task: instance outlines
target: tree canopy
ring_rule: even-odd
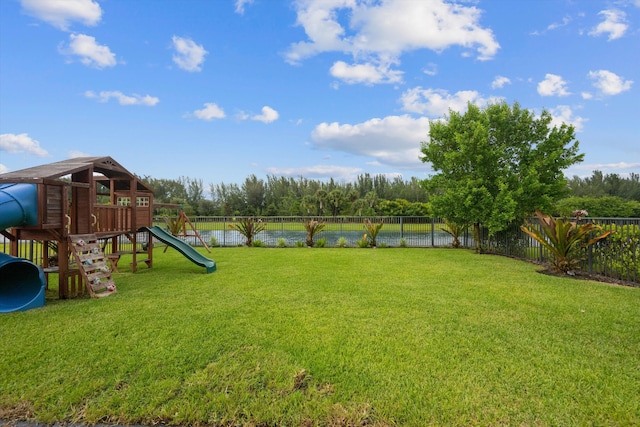
[[[266,181],[254,175],[248,176],[242,184],[228,183],[209,184],[208,188],[203,185],[202,180],[182,177],[177,180],[159,179],[148,177],[140,178],[153,189],[155,201],[159,203],[173,203],[182,205],[188,215],[243,215],[286,216],[305,215],[309,216],[326,215],[350,215],[357,216],[380,215],[400,215],[405,216],[428,215],[427,194],[416,177],[405,180],[398,176],[390,178],[384,175],[371,175],[366,173],[358,176],[354,182],[337,182],[332,179],[326,182],[299,177],[297,178],[268,175]]]
[[[470,103],[465,114],[451,111],[448,117],[430,122],[429,139],[422,143],[423,162],[429,162],[436,173],[422,183],[429,192],[432,212],[456,224],[474,224],[477,231],[481,224],[488,229],[490,234],[506,229],[510,224],[531,214],[537,209],[547,211],[551,209],[554,202],[567,193],[567,182],[562,171],[572,165],[583,160],[584,154],[580,154],[573,126],[569,125],[551,126],[552,116],[545,110],[538,116],[516,103],[511,106],[503,102],[489,105],[482,109]]]
[[[587,177],[583,178],[575,176],[569,180],[568,185],[573,196],[580,197],[584,196],[591,197],[614,196],[627,200],[634,200],[640,202],[640,174],[636,173],[630,173],[628,177],[617,175],[619,174],[604,174],[600,171],[594,170],[591,177]]]

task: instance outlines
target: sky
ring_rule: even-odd
[[[547,109],[558,126],[563,122],[573,125],[585,160],[565,171],[566,176],[590,177],[594,170],[624,175],[640,171],[640,0],[463,0],[0,0],[0,173],[82,156],[110,156],[134,174],[160,179],[196,179],[208,184],[241,183],[252,174],[263,180],[269,175],[348,182],[363,174],[425,179],[435,172],[420,159],[421,142],[428,141],[429,121],[445,118],[450,111],[465,112],[468,101],[481,107],[497,102],[517,103],[537,114]]]

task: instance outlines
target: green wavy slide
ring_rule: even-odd
[[[216,262],[204,256],[188,244],[181,240],[175,237],[158,226],[154,226],[152,227],[143,227],[142,230],[147,231],[157,239],[178,251],[192,262],[206,269],[206,274],[216,271]]]

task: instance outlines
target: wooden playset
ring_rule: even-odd
[[[58,273],[59,298],[70,298],[88,293],[92,296],[104,296],[116,291],[111,274],[121,256],[126,253],[132,256],[131,268],[134,272],[141,262],[152,268],[153,259],[151,235],[139,231],[152,226],[153,193],[151,189],[111,157],[81,157],[34,167],[0,175],[0,184],[29,184],[33,186],[35,200],[34,219],[27,224],[10,224],[10,228],[0,230],[1,234],[10,241],[11,256],[27,258],[41,266],[46,274]],[[25,253],[25,241],[38,242],[41,249],[39,254]]]
[[[178,211],[178,214],[176,218],[165,216],[163,216],[168,229],[174,237],[188,238],[191,237],[197,238],[203,246],[208,252],[212,252],[202,237],[184,211],[181,205],[175,204],[160,203],[153,206],[155,207],[169,209],[174,209]],[[168,248],[170,246],[165,246],[165,253]]]

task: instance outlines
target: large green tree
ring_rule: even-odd
[[[506,229],[509,225],[531,214],[537,209],[548,211],[556,200],[566,193],[567,183],[562,170],[583,160],[584,154],[579,154],[573,126],[567,125],[551,126],[552,116],[545,110],[538,116],[516,103],[512,106],[504,102],[489,105],[482,109],[469,102],[466,113],[451,111],[448,117],[430,122],[429,140],[422,143],[423,162],[429,162],[436,173],[423,182],[429,193],[433,214],[457,224],[474,224],[477,247],[481,247],[479,231],[481,226],[487,227],[490,234]]]

